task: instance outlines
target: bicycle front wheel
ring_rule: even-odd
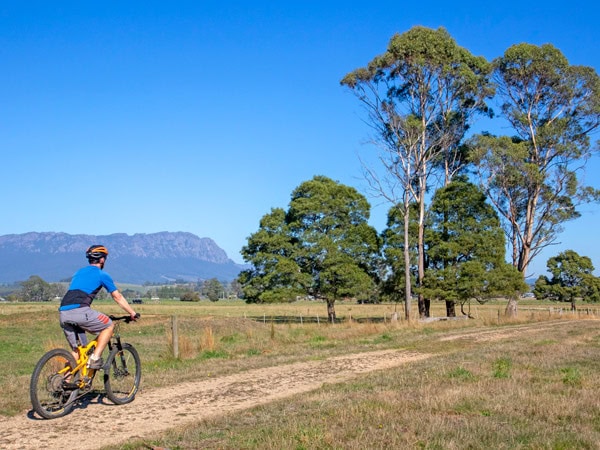
[[[79,372],[72,376],[71,371],[76,366],[76,362],[70,351],[63,349],[54,349],[45,354],[36,365],[30,381],[30,397],[33,409],[42,417],[48,419],[58,418],[65,415],[71,411],[79,391],[76,386],[79,378]]]
[[[141,380],[141,364],[138,352],[132,345],[124,343],[121,350],[114,348],[111,352],[105,365],[104,382],[107,397],[114,403],[119,405],[129,403],[134,399],[139,387]]]

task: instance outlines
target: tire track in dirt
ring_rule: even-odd
[[[91,449],[117,444],[132,438],[143,438],[179,426],[224,414],[249,408],[301,393],[312,391],[324,385],[346,381],[368,372],[386,369],[428,358],[433,355],[395,350],[385,350],[336,357],[315,361],[303,362],[259,369],[213,379],[183,383],[168,387],[140,392],[132,403],[120,406],[112,406],[107,403],[99,404],[97,398],[62,418],[51,420],[37,420],[30,412],[26,415],[0,419],[0,448],[8,450],[17,449],[60,449],[84,446]]]
[[[472,340],[476,342],[491,342],[511,337],[517,337],[521,335],[526,335],[532,333],[536,333],[540,331],[547,330],[560,325],[569,324],[569,321],[557,321],[553,322],[546,322],[539,324],[516,325],[510,328],[486,330],[485,331],[477,330],[470,331],[466,333],[456,334],[440,338],[440,341],[467,340]]]

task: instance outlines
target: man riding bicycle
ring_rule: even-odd
[[[95,370],[103,368],[102,353],[113,333],[114,325],[109,317],[91,308],[91,305],[99,291],[104,288],[110,293],[115,302],[135,320],[136,314],[123,295],[119,292],[110,275],[103,271],[104,265],[109,251],[102,245],[93,245],[85,252],[89,265],[77,271],[73,277],[69,289],[63,298],[59,308],[60,324],[71,347],[74,357],[78,359],[77,348],[77,335],[83,340],[82,344],[87,344],[87,337],[81,330],[97,335],[97,345],[88,362],[88,367]]]

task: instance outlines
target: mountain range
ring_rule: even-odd
[[[129,235],[121,233],[102,236],[51,232],[28,232],[30,233],[4,235],[0,236],[0,283],[12,283],[28,279],[31,275],[36,275],[48,282],[67,281],[77,269],[86,265],[85,251],[90,245],[99,244],[106,246],[109,252],[105,269],[118,283],[142,284],[146,282],[166,282],[176,280],[196,281],[216,278],[221,281],[231,281],[246,267],[229,259],[226,253],[211,238],[201,238],[191,233],[183,232],[165,232]]]

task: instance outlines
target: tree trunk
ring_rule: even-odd
[[[517,311],[518,303],[516,298],[514,297],[510,297],[506,307],[505,314],[508,317],[517,317]]]
[[[536,212],[541,189],[540,183],[537,183],[534,191],[528,200],[525,215],[525,223],[522,240],[522,245],[519,258],[518,270],[525,276],[526,276],[531,256],[532,244],[534,240],[534,234],[535,214]]]
[[[419,314],[420,318],[430,317],[430,300],[425,298],[422,294],[418,294],[418,304]]]
[[[418,234],[418,275],[417,286],[422,288],[425,275],[425,261],[424,238],[425,216],[425,203],[426,181],[426,166],[424,162],[422,172],[419,176],[419,193],[418,197],[419,205]],[[425,301],[423,295],[419,294],[418,298],[419,312],[420,318],[429,317],[429,308],[425,306]]]
[[[455,302],[450,300],[446,300],[446,309],[447,317],[456,317],[455,304]]]
[[[333,323],[331,324],[335,323],[336,317],[335,308],[334,304],[336,300],[329,300],[328,298],[327,302],[327,306],[328,322]]]
[[[525,276],[527,271],[530,255],[531,250],[529,244],[524,242],[520,251],[517,269]]]
[[[411,284],[410,261],[410,250],[409,246],[410,242],[409,237],[409,229],[410,211],[409,194],[407,189],[404,195],[404,263],[405,285],[405,317],[408,322],[411,318],[411,305],[412,299]]]
[[[519,249],[518,244],[518,233],[515,225],[513,223],[512,228],[512,233],[511,237],[512,243],[512,262],[513,266],[518,268],[519,266],[518,259],[519,261],[518,253]]]

